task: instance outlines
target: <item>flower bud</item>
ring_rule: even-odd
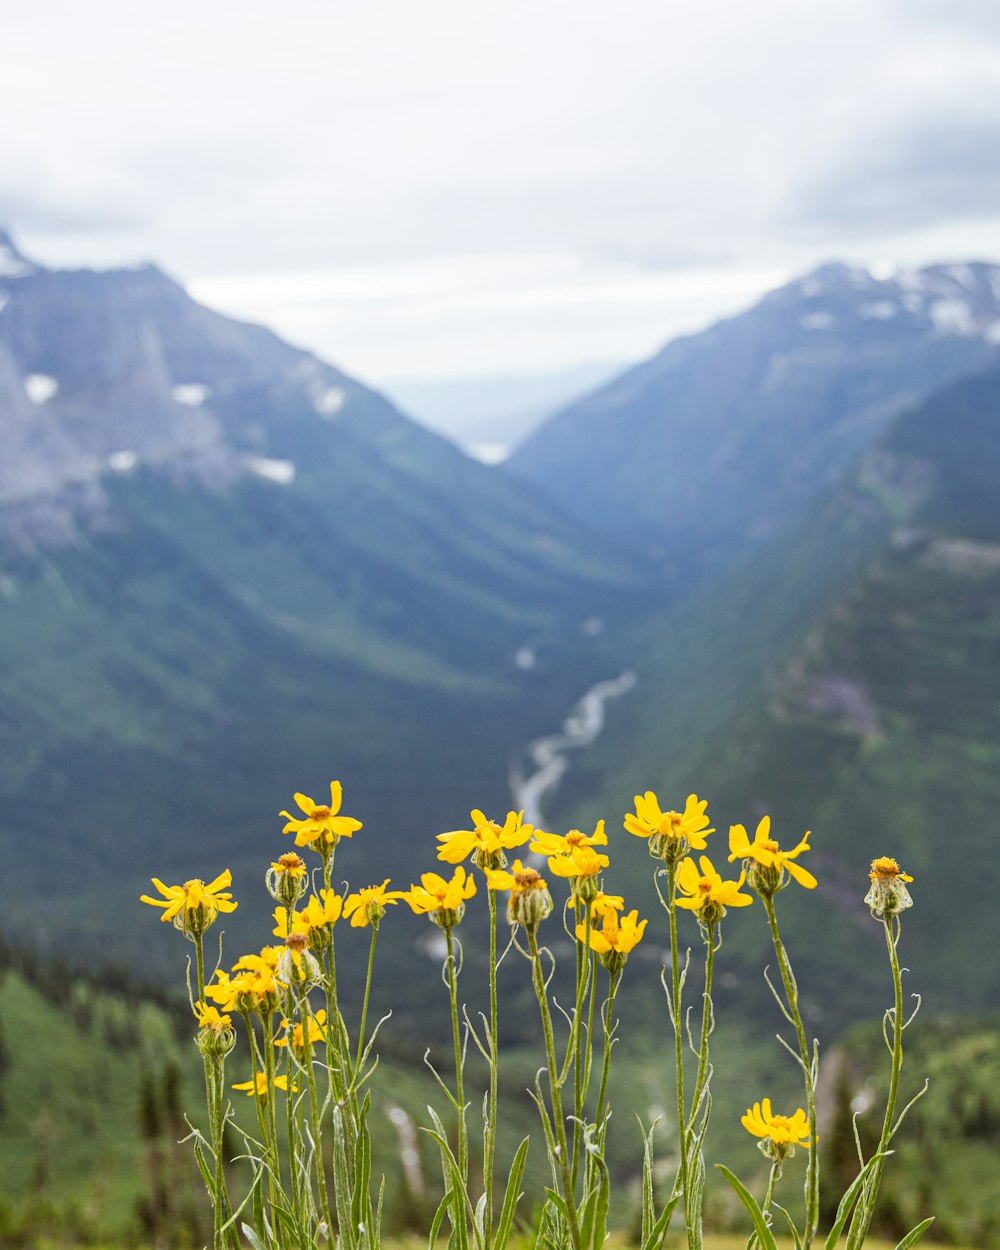
[[[484,871],[505,869],[508,861],[502,848],[491,852],[480,846],[472,853],[471,862]]]
[[[200,1027],[195,1039],[199,1051],[206,1057],[215,1057],[224,1056],[232,1050],[236,1041],[236,1035],[231,1026],[231,1016],[220,1014],[216,1008],[198,1002],[195,1008]]]
[[[464,903],[460,903],[456,908],[440,908],[428,913],[430,919],[440,928],[449,930],[460,924],[465,914],[466,908]]]
[[[691,845],[688,839],[682,836],[678,837],[671,834],[655,833],[648,838],[648,849],[650,857],[661,861],[666,864],[674,864],[683,859],[689,852]]]
[[[785,874],[783,867],[778,864],[765,865],[754,859],[745,859],[744,864],[747,874],[747,883],[761,898],[770,898],[783,887]]]

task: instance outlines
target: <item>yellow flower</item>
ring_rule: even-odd
[[[352,818],[338,815],[342,801],[342,789],[340,781],[332,781],[330,785],[331,797],[329,805],[319,805],[306,795],[296,792],[293,799],[305,815],[305,819],[295,818],[283,809],[280,814],[287,820],[282,833],[296,832],[296,846],[310,846],[327,856],[342,837],[351,837],[354,831],[362,828],[362,822]]]
[[[236,1040],[229,1014],[221,1015],[216,1008],[197,1001],[194,1005],[194,1010],[199,1026],[199,1031],[195,1039],[199,1051],[206,1057],[224,1056],[232,1050]]]
[[[706,814],[708,800],[700,800],[693,794],[688,796],[683,813],[661,811],[655,792],[647,791],[644,796],[636,795],[634,799],[636,812],[627,814],[624,819],[624,828],[636,836],[648,838],[650,856],[674,864],[692,849],[705,849],[705,837],[714,831]]]
[[[525,867],[519,859],[514,862],[511,871],[492,869],[486,870],[488,888],[492,890],[506,889],[510,891],[507,909],[508,922],[513,926],[519,924],[529,929],[535,929],[541,921],[552,912],[552,900],[546,883],[535,869]]]
[[[410,890],[400,895],[416,914],[427,914],[443,928],[450,928],[459,923],[464,915],[465,901],[476,894],[476,880],[471,875],[467,876],[465,867],[458,865],[450,881],[433,872],[421,874],[421,885],[412,885]]]
[[[268,1090],[268,1082],[266,1072],[257,1072],[254,1079],[243,1083],[233,1084],[232,1089],[246,1091],[248,1096],[264,1096]],[[288,1080],[286,1075],[281,1075],[274,1078],[273,1084],[275,1088],[288,1091]],[[292,1092],[298,1092],[298,1086],[293,1083]]]
[[[533,852],[546,855],[548,859],[548,868],[553,874],[574,881],[574,896],[580,895],[584,897],[597,891],[596,877],[610,864],[608,856],[593,850],[595,846],[607,845],[607,839],[604,829],[604,820],[597,822],[594,835],[584,835],[580,830],[571,830],[564,836],[538,831],[529,848]]]
[[[576,880],[576,892],[581,892],[579,878],[596,878],[609,864],[609,857],[594,850],[588,846],[579,846],[572,849],[568,854],[554,855],[549,859],[548,869],[555,875]]]
[[[758,824],[753,843],[750,842],[745,828],[741,823],[731,826],[729,836],[730,855],[729,862],[739,859],[750,862],[748,875],[751,886],[764,896],[771,895],[782,886],[783,870],[787,870],[790,875],[804,887],[811,889],[817,885],[816,879],[807,871],[793,861],[803,852],[811,849],[808,844],[810,833],[806,833],[798,845],[789,851],[782,851],[778,843],[770,838],[770,817],[765,815]]]
[[[311,895],[303,911],[303,915],[310,931],[331,928],[342,915],[344,899],[332,889],[321,889],[319,896]]]
[[[805,1111],[800,1108],[790,1117],[772,1114],[770,1099],[766,1098],[760,1103],[755,1103],[741,1118],[741,1124],[753,1135],[761,1139],[760,1147],[765,1156],[773,1160],[787,1158],[794,1154],[795,1147],[809,1145],[810,1127]]]
[[[609,911],[619,912],[624,909],[624,897],[609,895],[599,890],[593,898],[588,900],[574,891],[569,900],[569,905],[576,908],[580,903],[590,903],[592,922],[602,918]]]
[[[219,912],[232,912],[238,905],[227,890],[232,880],[230,871],[226,870],[207,885],[200,879],[194,879],[177,886],[166,886],[159,879],[153,878],[152,883],[163,896],[162,900],[143,895],[140,901],[164,909],[161,921],[173,921],[176,927],[187,935],[196,936],[203,934]]]
[[[474,828],[470,830],[457,830],[436,835],[441,845],[438,850],[438,859],[451,864],[459,864],[471,854],[475,865],[484,869],[499,869],[505,867],[507,861],[504,851],[524,844],[533,834],[532,826],[522,824],[523,812],[508,812],[503,826],[488,819],[481,810],[475,809],[469,814]]]
[[[200,1027],[209,1029],[216,1033],[220,1033],[231,1028],[231,1018],[228,1014],[222,1016],[216,1008],[200,1002],[194,1004],[195,1014]]]
[[[530,851],[550,857],[571,855],[578,848],[608,845],[604,820],[599,820],[592,835],[584,835],[580,830],[572,829],[565,836],[552,834],[539,830],[535,831],[534,838],[529,847]]]
[[[259,955],[244,955],[235,964],[233,970],[237,975],[233,976],[221,971],[216,972],[216,982],[206,987],[206,996],[211,998],[226,1011],[259,1011],[265,1015],[276,1009],[278,988],[275,975],[279,956],[283,947],[265,947]]]
[[[877,919],[897,914],[913,905],[913,901],[904,883],[912,882],[913,878],[900,870],[898,862],[891,858],[883,857],[872,861],[870,874],[871,886],[864,900],[869,906],[873,917]]]
[[[381,920],[387,905],[395,905],[399,898],[403,897],[402,892],[397,891],[387,892],[389,877],[380,885],[373,885],[349,895],[343,905],[343,917],[351,917],[351,927],[363,927]]]
[[[679,865],[676,881],[678,889],[689,897],[676,899],[677,906],[696,912],[700,920],[707,925],[713,924],[723,917],[727,907],[742,907],[752,904],[752,897],[739,892],[746,878],[746,873],[742,871],[738,881],[723,881],[706,855],[699,858],[701,874],[691,858],[687,858]]]
[[[310,927],[306,914],[294,911],[290,912],[283,906],[279,906],[274,909],[273,915],[275,922],[275,926],[272,931],[273,935],[283,938],[287,937],[290,933],[302,933],[308,935]]]
[[[638,921],[638,911],[634,910],[619,919],[616,910],[609,908],[603,913],[601,929],[589,928],[583,922],[576,925],[576,936],[579,941],[586,942],[600,957],[605,966],[612,972],[620,971],[629,953],[641,941],[647,923],[646,919]]]
[[[326,1035],[324,1027],[327,1017],[325,1010],[320,1009],[309,1016],[309,1039],[310,1045],[325,1039]],[[302,1023],[298,1022],[292,1026],[291,1032],[292,1046],[298,1054],[304,1050],[304,1041],[305,1035]],[[289,1021],[283,1018],[280,1025],[285,1031],[285,1036],[275,1038],[274,1046],[288,1046],[288,1039]]]

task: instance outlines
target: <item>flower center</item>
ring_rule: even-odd
[[[295,870],[305,866],[303,860],[297,855],[293,853],[289,853],[281,856],[277,862],[279,869],[286,872]]]
[[[330,807],[326,805],[316,805],[313,809],[310,819],[319,820],[324,820],[330,817],[331,813]]]
[[[660,830],[661,834],[677,838],[681,836],[682,815],[675,811],[664,813],[660,825]]]
[[[520,872],[514,874],[514,883],[517,890],[522,892],[529,891],[538,887],[542,880],[540,875],[535,869],[527,868]]]
[[[769,839],[762,844],[764,849],[773,854],[778,852],[780,848],[778,842]]]
[[[701,893],[707,896],[711,893],[712,887],[712,883],[708,878],[703,878],[699,880],[697,888]]]
[[[581,831],[577,830],[570,830],[567,834],[565,839],[566,843],[569,848],[577,848],[583,845],[586,840]]]
[[[891,858],[883,857],[872,861],[871,868],[873,874],[879,878],[891,880],[897,877],[900,871],[897,861]]]
[[[301,952],[307,948],[308,944],[308,939],[306,935],[300,932],[296,932],[289,935],[285,940],[285,944],[290,950]]]

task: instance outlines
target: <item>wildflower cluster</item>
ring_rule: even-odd
[[[213,1250],[239,1250],[238,1227],[256,1250],[378,1250],[382,1193],[377,1196],[368,1123],[377,1026],[367,1030],[377,940],[388,910],[402,903],[440,929],[444,944],[443,979],[449,999],[454,1072],[436,1077],[448,1101],[450,1125],[433,1110],[427,1132],[442,1156],[442,1197],[433,1220],[429,1244],[446,1221],[455,1250],[508,1250],[531,1142],[525,1137],[506,1170],[497,1167],[499,1067],[497,968],[508,951],[518,951],[528,964],[546,1053],[531,1092],[540,1114],[550,1180],[533,1234],[534,1244],[557,1250],[603,1250],[612,1181],[605,1157],[616,996],[631,953],[645,939],[652,921],[604,887],[612,858],[605,822],[557,835],[534,827],[514,810],[499,821],[474,808],[468,828],[437,834],[437,860],[451,868],[450,876],[430,868],[406,889],[390,889],[390,880],[338,892],[331,883],[338,844],[362,828],[361,821],[340,814],[343,788],[334,780],[327,805],[296,792],[300,817],[281,812],[297,846],[318,856],[312,868],[293,850],[274,859],[263,876],[274,903],[272,941],[205,976],[204,937],[218,915],[235,910],[229,873],[172,887],[152,879],[161,897],[143,896],[195,946],[195,1041],[204,1061],[209,1133],[195,1131],[196,1149],[215,1212]],[[771,1166],[762,1204],[726,1167],[721,1169],[754,1220],[753,1241],[774,1250],[771,1207],[783,1166],[801,1149],[806,1153],[803,1225],[792,1229],[798,1250],[810,1250],[818,1232],[819,1170],[816,1100],[819,1048],[806,1037],[792,968],[779,931],[775,899],[791,881],[811,891],[817,879],[796,861],[810,849],[808,832],[788,851],[772,838],[770,817],[760,818],[752,842],[743,824],[730,825],[728,862],[740,865],[727,880],[706,853],[712,833],[706,801],[690,794],[681,810],[663,810],[655,793],[646,791],[623,818],[624,831],[646,840],[666,924],[658,939],[668,952],[662,977],[670,1026],[677,1141],[676,1165],[666,1201],[656,1205],[652,1129],[644,1137],[640,1250],[659,1250],[672,1219],[681,1215],[689,1250],[703,1247],[704,1145],[711,1109],[714,968],[729,913],[761,901],[781,977],[781,991],[771,988],[794,1035],[805,1106],[776,1114],[767,1096],[753,1102],[741,1120]],[[890,858],[873,860],[867,904],[884,929],[896,996],[885,1022],[893,1070],[880,1143],[841,1202],[837,1235],[847,1226],[847,1250],[860,1250],[871,1222],[890,1140],[906,1113],[895,1114],[902,1045],[901,972],[897,956],[901,913],[913,904],[905,885],[913,880]],[[484,897],[489,915],[489,1011],[476,1028],[459,1002],[460,930],[469,908]],[[252,1176],[246,1199],[231,1200],[223,1142],[232,1112],[226,1088],[246,1094],[256,1108],[259,1141],[244,1133]],[[367,974],[353,1037],[338,994],[335,947],[339,922],[368,932]],[[542,941],[543,927],[561,907],[563,931],[572,943],[576,973],[572,1001],[554,1018],[550,986],[555,960]],[[470,1038],[487,1064],[490,1082],[483,1103],[481,1170],[471,1166],[465,1063]],[[705,952],[700,1028],[693,1032],[683,998],[690,952],[682,956],[678,916],[692,915]],[[225,1064],[237,1045],[234,1017],[243,1022],[250,1074],[226,1085]],[[499,898],[504,895],[509,944],[498,958]],[[685,1065],[685,1035],[695,1057]]]

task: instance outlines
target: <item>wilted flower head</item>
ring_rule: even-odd
[[[912,899],[904,883],[912,882],[913,878],[901,870],[896,860],[885,856],[872,861],[870,874],[871,885],[864,901],[869,905],[872,916],[878,919],[896,914],[912,906]]]
[[[313,984],[320,980],[322,973],[320,966],[314,955],[308,950],[308,938],[306,934],[293,932],[285,940],[285,948],[279,959],[277,974],[278,979],[282,984],[301,986]]]
[[[693,794],[688,796],[683,814],[672,810],[662,812],[654,792],[648,791],[643,795],[636,795],[634,799],[636,811],[625,816],[624,827],[628,832],[648,840],[650,855],[667,863],[676,863],[691,849],[705,849],[705,837],[714,831],[706,814],[708,800],[700,800]]]
[[[535,869],[524,866],[520,860],[516,860],[510,871],[499,869],[487,871],[488,888],[492,890],[506,889],[510,891],[507,908],[507,920],[512,926],[519,925],[533,932],[551,912],[553,904],[546,882]]]
[[[272,897],[288,906],[293,906],[308,887],[308,874],[306,864],[295,852],[282,855],[277,861],[272,862],[265,878],[267,888]]]

